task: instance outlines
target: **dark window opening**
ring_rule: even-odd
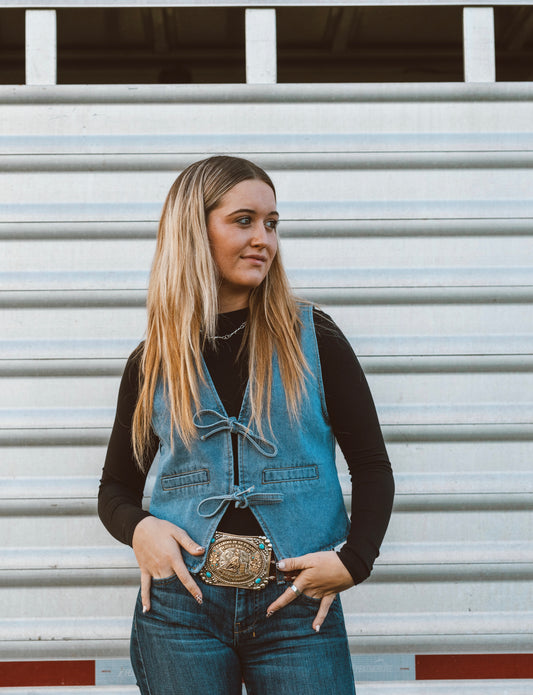
[[[278,40],[278,82],[410,82],[463,81],[462,8],[458,7],[357,7],[279,8],[277,14]]]
[[[119,84],[166,83],[170,84],[245,83],[245,8],[178,8],[108,7],[104,8],[62,8],[57,10],[58,54],[58,82],[65,84]],[[355,7],[277,7],[277,37],[278,81],[291,83],[330,82],[463,82],[462,6],[425,6]],[[533,6],[495,6],[496,76],[498,81],[533,81]],[[25,84],[25,11],[21,9],[0,9],[0,84]]]
[[[58,83],[70,84],[119,83],[158,83],[175,84],[198,83],[237,83],[245,81],[244,9],[238,8],[89,8],[82,9],[66,8],[57,10],[58,38]]]
[[[25,14],[23,9],[2,9],[0,12],[0,84],[25,84]]]
[[[495,7],[496,76],[497,81],[533,81],[533,7],[520,7]]]

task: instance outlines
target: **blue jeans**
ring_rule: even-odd
[[[336,598],[318,634],[311,626],[321,601],[302,595],[267,619],[266,607],[285,590],[287,584],[271,583],[264,589],[258,591],[212,586],[202,583],[203,605],[199,605],[176,577],[152,581],[151,610],[143,615],[140,594],[137,600],[133,622],[131,642],[131,660],[141,695],[241,695],[243,680],[249,695],[270,695],[277,692],[289,692],[293,695],[355,695],[354,681],[340,599]]]

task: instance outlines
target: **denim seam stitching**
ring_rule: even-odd
[[[274,484],[284,482],[302,481],[319,479],[318,464],[311,464],[306,466],[298,466],[279,468],[272,468],[264,469],[262,475],[262,484]],[[296,471],[300,469],[311,469],[312,467],[315,471],[315,475],[309,476],[286,478],[281,477],[281,476],[274,480],[267,480],[264,474],[268,471]]]
[[[149,695],[153,695],[148,681],[141,645],[141,641],[138,630],[137,623],[137,617],[135,614],[134,619],[135,629],[137,636],[137,645],[140,662],[141,662],[143,679]]]
[[[197,471],[192,471],[187,473],[183,473],[171,475],[161,476],[161,486],[163,490],[168,490],[179,489],[192,486],[209,484],[210,480],[209,470],[206,468],[202,469],[198,469]],[[205,479],[203,480],[189,483],[185,483],[177,485],[171,486],[165,486],[164,483],[167,480],[177,478],[185,478],[190,475],[200,473],[200,472],[205,473]]]

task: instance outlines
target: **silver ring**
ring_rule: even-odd
[[[294,583],[292,584],[291,584],[289,588],[294,592],[296,596],[300,596],[302,593]]]

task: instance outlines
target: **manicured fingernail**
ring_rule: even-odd
[[[320,625],[316,625],[314,628],[317,633],[321,632],[320,631]]]
[[[274,613],[274,611],[268,611],[266,615],[267,618],[270,618]]]
[[[285,567],[285,562],[282,560],[281,560],[276,563],[276,567],[279,569],[284,569]]]
[[[205,548],[203,546],[199,546],[196,548],[196,552],[204,552]]]
[[[145,613],[149,610],[148,609],[147,607],[143,605],[143,613]]]
[[[195,599],[199,605],[201,605],[203,604],[203,600],[201,595],[197,595],[196,594]]]

